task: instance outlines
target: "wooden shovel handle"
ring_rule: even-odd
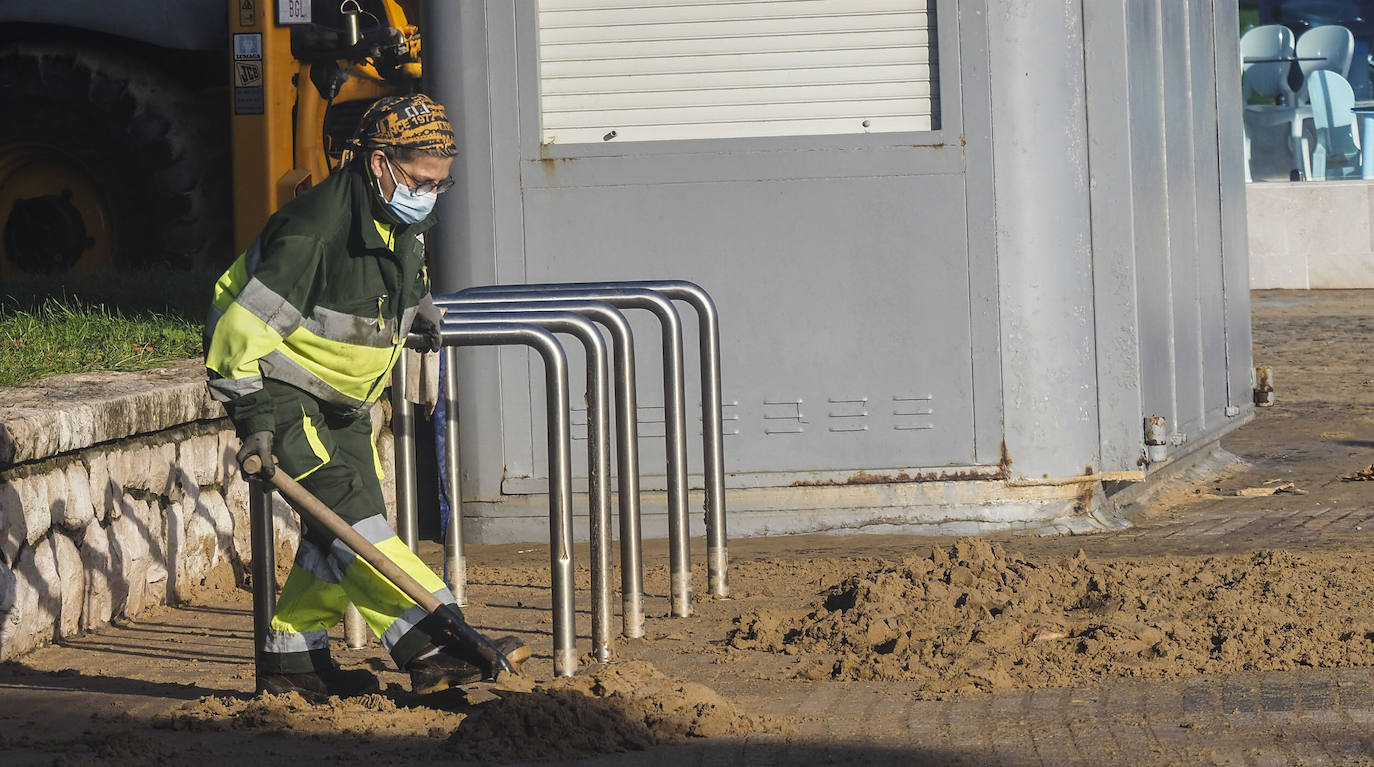
[[[326,505],[284,472],[277,470],[269,480],[299,511],[345,544],[427,612],[432,613],[441,606],[440,600],[396,564],[373,544],[351,527]],[[242,468],[248,474],[255,475],[262,469],[260,456],[250,455],[244,460]]]

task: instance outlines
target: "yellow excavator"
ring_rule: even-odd
[[[116,4],[104,0],[0,0],[0,203],[0,279],[16,275],[80,272],[170,264],[209,269],[228,262],[251,241],[270,213],[332,172],[365,107],[380,96],[418,91],[421,73],[417,0],[124,0]]]

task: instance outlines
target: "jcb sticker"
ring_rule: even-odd
[[[239,5],[239,25],[243,27],[250,27],[255,25],[256,21],[255,0],[240,0]]]
[[[240,61],[234,63],[234,83],[235,87],[259,86],[263,84],[263,74],[262,61]]]
[[[234,41],[234,61],[245,61],[262,60],[262,35],[258,33],[241,33],[233,35]]]

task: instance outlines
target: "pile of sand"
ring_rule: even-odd
[[[158,722],[159,727],[177,730],[224,730],[247,729],[312,734],[401,737],[432,740],[436,756],[482,762],[501,762],[548,759],[636,750],[692,738],[740,736],[755,733],[786,733],[792,731],[784,720],[744,714],[705,685],[668,677],[643,660],[610,665],[591,665],[574,676],[538,683],[527,677],[504,677],[492,690],[499,698],[450,710],[421,705],[403,706],[385,695],[374,694],[313,705],[296,695],[264,695],[250,699],[207,697],[187,704]]]
[[[251,699],[211,696],[185,704],[168,716],[155,720],[155,725],[162,729],[208,731],[253,730],[331,735],[345,734],[369,738],[383,735],[390,736],[429,737],[439,733],[446,735],[461,721],[461,717],[449,711],[423,706],[402,706],[384,694],[371,694],[350,698],[332,698],[324,704],[313,704],[294,693],[279,695],[264,694]]]
[[[467,759],[528,760],[559,758],[632,750],[699,737],[717,738],[767,732],[780,733],[791,731],[783,720],[742,713],[711,689],[703,685],[666,676],[646,661],[633,661],[611,665],[593,665],[572,676],[537,685],[523,678],[503,679],[497,688],[502,699],[477,707],[452,736],[450,753]]]
[[[1089,683],[1108,677],[1168,678],[1201,673],[1367,665],[1374,664],[1374,585],[1370,557],[1264,551],[1244,556],[1093,561],[1082,555],[1062,559],[1009,555],[1001,546],[970,538],[884,567],[849,574],[810,611],[758,611],[741,616],[728,641],[736,648],[808,655],[798,675],[811,678],[917,681],[922,698],[939,698],[961,693]]]

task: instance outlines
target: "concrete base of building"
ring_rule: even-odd
[[[1257,182],[1246,185],[1250,264],[1250,288],[1255,289],[1339,289],[1374,288],[1374,228],[1370,224],[1374,203],[1374,183],[1362,180],[1345,181]]]

